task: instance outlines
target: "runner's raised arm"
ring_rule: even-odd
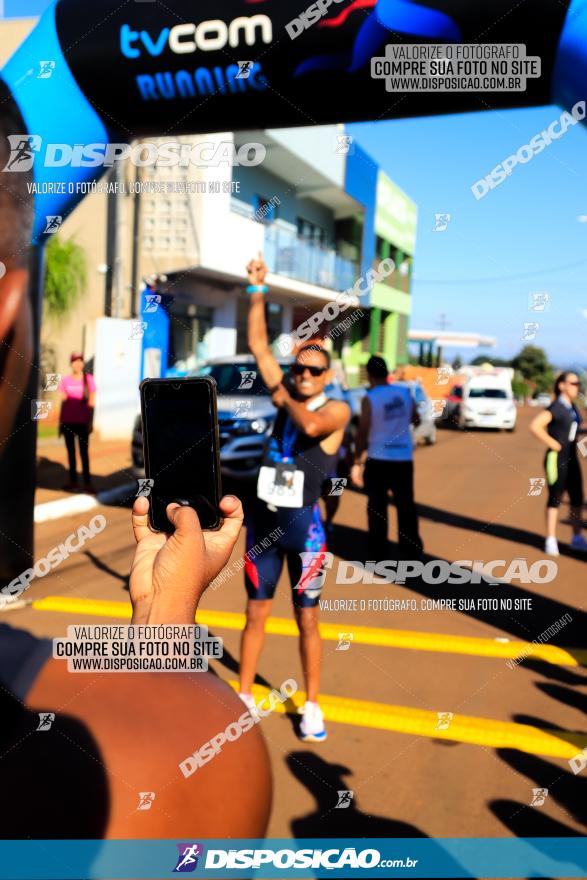
[[[260,253],[257,259],[252,259],[246,267],[249,284],[247,291],[250,297],[247,340],[249,349],[255,358],[262,377],[268,388],[272,391],[279,386],[283,378],[283,372],[271,350],[268,337],[265,313],[265,295],[268,289],[265,280],[268,271]]]

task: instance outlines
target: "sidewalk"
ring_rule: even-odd
[[[134,481],[131,458],[130,440],[108,440],[102,441],[93,435],[90,439],[90,465],[93,483],[99,493]],[[66,449],[63,438],[39,438],[37,448],[37,487],[35,497],[35,506],[41,504],[66,498],[74,498],[75,494],[64,491],[62,487],[67,483],[69,478]],[[78,453],[78,473],[81,466]]]

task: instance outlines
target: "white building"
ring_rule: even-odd
[[[143,181],[167,179],[176,183],[196,181],[198,192],[165,196],[143,194],[141,198],[141,226],[140,245],[142,274],[167,274],[168,280],[159,291],[171,294],[169,367],[190,368],[207,358],[246,352],[246,317],[247,305],[245,265],[261,251],[269,267],[268,321],[272,343],[332,299],[336,293],[353,285],[360,273],[363,206],[345,191],[346,156],[340,150],[341,125],[308,128],[220,133],[181,140],[216,145],[202,153],[207,157],[241,151],[244,144],[261,144],[266,152],[261,163],[254,166],[232,165],[225,160],[199,168],[165,168],[157,166],[143,170]]]

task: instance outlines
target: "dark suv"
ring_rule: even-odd
[[[262,379],[252,356],[235,355],[208,360],[202,367],[188,375],[209,376],[216,380],[221,462],[223,473],[231,477],[242,478],[255,477],[258,473],[266,441],[271,431],[276,412],[267,389]],[[144,465],[141,415],[135,419],[132,442],[133,473],[138,477],[144,477]],[[282,360],[280,364],[284,370],[288,369],[290,361]]]
[[[271,432],[276,413],[267,388],[261,377],[253,357],[249,355],[234,355],[208,360],[199,369],[187,375],[210,376],[216,381],[221,463],[223,475],[235,478],[252,478],[258,475],[266,442]],[[327,396],[349,402],[353,415],[349,431],[354,432],[360,410],[360,400],[366,389],[344,390],[338,382],[326,388]],[[133,429],[132,446],[133,471],[136,477],[144,477],[144,464],[141,416],[137,415]],[[285,373],[289,368],[291,359],[277,359]],[[347,445],[351,438],[345,438]]]

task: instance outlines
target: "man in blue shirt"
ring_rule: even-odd
[[[388,491],[393,492],[398,518],[398,537],[401,552],[405,559],[418,559],[422,553],[422,543],[418,530],[418,519],[413,492],[413,443],[411,425],[419,424],[419,417],[414,400],[407,385],[388,384],[388,368],[383,358],[374,356],[366,363],[370,388],[363,400],[355,453],[355,462],[351,474],[353,481],[359,485],[364,484],[368,497],[368,537],[370,558],[379,560],[388,558]],[[362,467],[365,450],[367,454],[363,476]]]

